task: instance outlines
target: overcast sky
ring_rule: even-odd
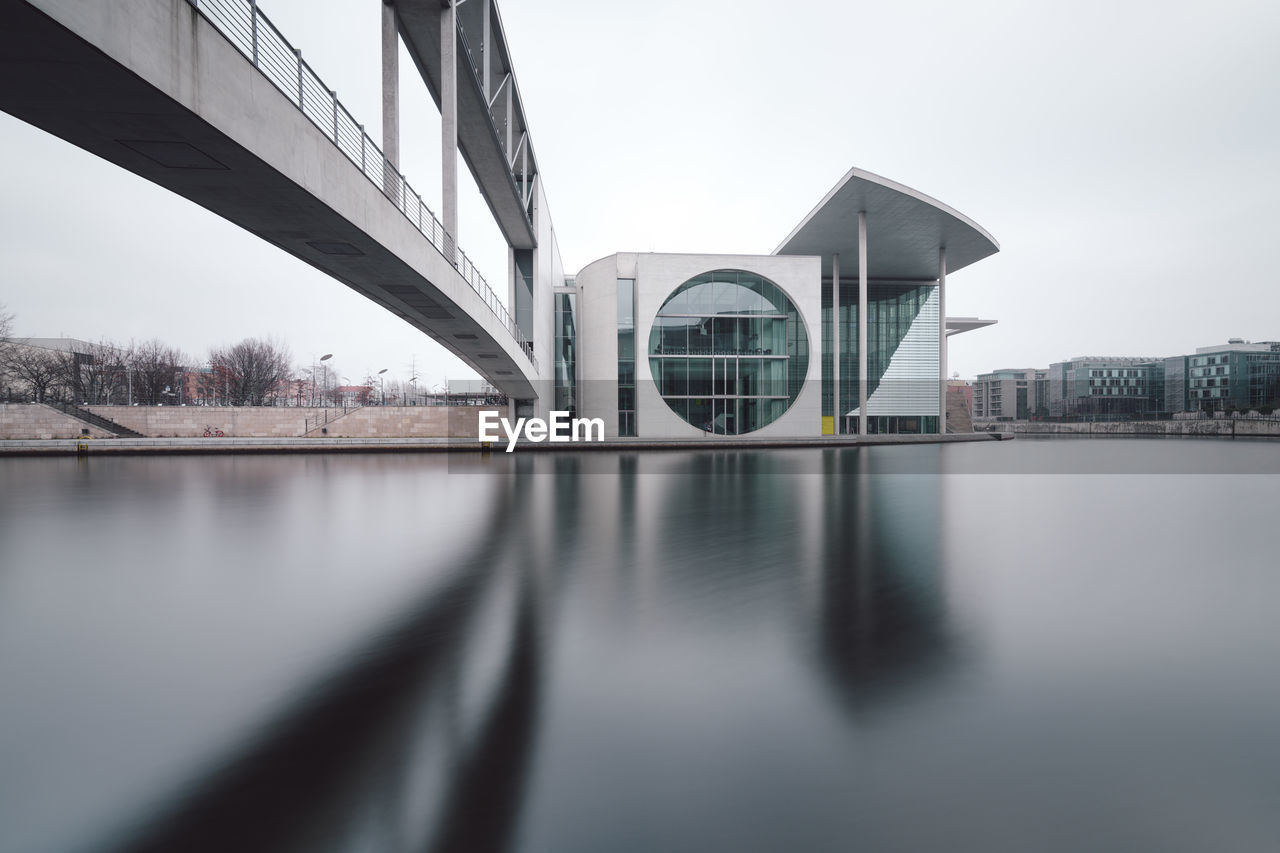
[[[1280,339],[1275,199],[1280,197],[1280,2],[839,2],[503,0],[500,5],[566,271],[617,251],[770,253],[851,166],[867,169],[933,196],[976,220],[1001,242],[1001,253],[949,277],[948,314],[996,318],[999,325],[952,339],[949,366],[966,378],[996,367],[1042,366],[1077,355],[1174,355],[1234,337]],[[406,378],[413,359],[428,384],[474,375],[438,345],[332,279],[195,205],[4,114],[0,114],[0,298],[16,316],[19,335],[161,339],[199,358],[213,345],[270,334],[286,342],[300,365],[327,351],[352,382],[381,367]],[[261,7],[372,135],[380,128],[379,0],[258,0]],[[402,170],[433,208],[439,208],[439,117],[402,50]],[[463,166],[459,243],[505,296],[506,247]]]

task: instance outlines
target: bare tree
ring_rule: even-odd
[[[216,405],[225,402],[229,383],[224,383],[212,364],[201,369],[196,381],[195,394],[196,400],[206,405]]]
[[[287,382],[288,392],[288,398],[292,405],[300,407],[304,405],[304,399],[309,385],[303,371],[294,374]]]
[[[83,371],[91,360],[91,356],[84,352],[69,350],[51,350],[50,356],[56,365],[58,375],[51,390],[56,392],[56,397],[74,403],[87,402],[87,388],[84,378]]]
[[[83,358],[76,362],[78,387],[83,391],[81,398],[92,403],[107,404],[126,401],[129,382],[127,353],[123,348],[104,338],[88,346]]]
[[[4,348],[4,367],[10,381],[20,388],[25,388],[26,393],[36,402],[45,402],[51,391],[66,381],[67,371],[64,357],[71,354],[39,347],[7,342]]]
[[[178,404],[184,401],[181,383],[181,366],[184,359],[181,352],[156,339],[138,344],[130,344],[128,362],[133,374],[133,396],[136,401],[149,405],[162,404]]]
[[[222,382],[231,405],[272,405],[278,396],[288,391],[282,385],[292,374],[290,353],[284,345],[269,339],[248,338],[231,346],[211,351],[209,361],[216,382]]]
[[[85,354],[35,345],[27,340],[13,337],[15,315],[0,302],[0,385],[4,390],[4,399],[13,399],[20,394],[42,403],[52,396],[60,398],[69,395],[73,400],[78,398],[79,379],[77,367],[89,357]]]
[[[51,353],[61,373],[54,386],[73,403],[110,403],[114,394],[119,391],[122,398],[127,381],[127,371],[123,351],[113,343],[103,339],[96,343],[79,344],[76,349],[56,350]]]
[[[380,397],[379,391],[380,385],[379,377],[371,373],[367,373],[361,384],[366,390],[360,393],[359,401],[361,405],[370,405],[379,401]]]
[[[14,387],[15,380],[8,368],[8,357],[12,346],[7,340],[13,333],[15,315],[6,309],[4,304],[0,302],[0,386],[4,392],[4,400],[9,400],[13,398],[17,389]]]

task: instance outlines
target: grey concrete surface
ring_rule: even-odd
[[[823,255],[823,277],[831,275],[831,253],[838,252],[846,264],[859,255],[859,242],[867,246],[868,274],[871,279],[936,280],[939,248],[946,247],[948,272],[955,272],[1000,250],[997,241],[975,222],[954,209],[910,187],[858,168],[851,169],[779,246],[774,254]],[[864,242],[847,225],[861,214],[865,214],[869,234]]]
[[[1051,422],[1012,422],[989,424],[983,426],[1009,434],[1046,435],[1122,436],[1127,435],[1154,436],[1280,437],[1280,419],[1216,418],[1212,419],[1057,423]]]
[[[163,438],[159,439],[47,440],[0,440],[0,456],[42,456],[139,454],[300,453],[387,452],[505,452],[503,442],[486,448],[473,439],[373,438],[256,438]],[[712,437],[696,440],[674,439],[659,440],[614,438],[601,442],[563,443],[556,444],[520,442],[514,452],[551,452],[769,449],[774,448],[826,448],[881,445],[956,443],[1010,440],[1012,435],[976,433],[961,435],[876,435],[861,437],[848,436],[800,439],[759,439]]]
[[[507,328],[445,257],[311,120],[185,0],[131,0],[127,3],[87,3],[76,0],[31,0],[6,4],[5,25],[0,31],[0,109],[193,201],[327,273],[430,335],[509,395],[523,399],[537,396],[535,370]]]

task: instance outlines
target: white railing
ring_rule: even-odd
[[[353,117],[304,60],[299,49],[294,49],[258,7],[256,0],[187,0],[304,114],[400,211],[461,275],[513,337],[537,373],[537,363],[531,345],[491,287],[433,213]]]

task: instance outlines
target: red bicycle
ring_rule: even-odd
[[[216,429],[206,425],[204,432],[204,437],[224,437],[225,433],[220,429]]]

